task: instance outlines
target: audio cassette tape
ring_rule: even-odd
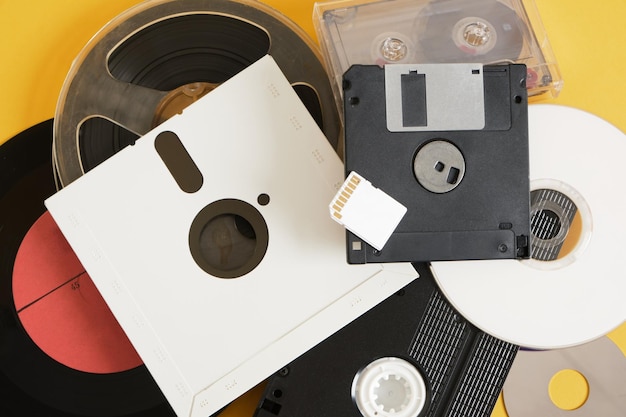
[[[341,93],[341,78],[351,65],[359,64],[416,63],[521,63],[526,65],[528,71],[527,86],[530,96],[557,96],[562,86],[562,81],[556,61],[536,7],[532,0],[389,0],[375,1],[353,0],[340,0],[317,3],[314,10],[314,22],[324,56],[331,71],[338,97]]]
[[[427,264],[416,264],[420,277],[361,317],[280,370],[270,379],[254,417],[316,417],[320,416],[407,417],[489,417],[518,351],[518,346],[497,339],[477,329],[454,310],[438,289]]]
[[[407,211],[381,250],[370,244],[368,237],[348,232],[347,245],[349,263],[486,259],[519,259],[529,257],[530,220],[529,215],[529,161],[526,77],[526,67],[522,64],[484,66],[476,64],[389,64],[382,68],[376,65],[354,65],[344,75],[345,159],[345,173],[355,172],[405,207]],[[367,220],[372,223],[380,222],[386,215],[382,213]]]
[[[349,266],[345,261],[343,232],[328,218],[326,204],[343,180],[341,161],[271,56],[266,55],[176,115],[79,178],[45,201],[46,205],[178,416],[205,417],[215,412],[306,351],[413,280],[418,274],[410,264]]]

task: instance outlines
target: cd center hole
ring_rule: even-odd
[[[250,222],[243,217],[235,214],[220,214],[209,221],[202,230],[200,237],[200,245],[203,257],[211,265],[222,270],[232,270],[242,267],[253,256],[256,246],[256,234],[254,229]]]
[[[558,235],[561,229],[561,221],[558,215],[553,211],[547,209],[543,209],[535,213],[531,218],[531,231],[533,235],[539,239],[548,240],[552,239]]]
[[[577,409],[584,405],[588,398],[589,392],[589,386],[587,380],[580,372],[570,369],[565,369],[556,373],[550,381],[548,389],[550,397],[555,406],[566,411],[572,411]]]

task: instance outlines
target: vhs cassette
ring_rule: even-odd
[[[307,417],[330,416],[397,417],[489,417],[518,351],[517,346],[493,337],[477,329],[454,310],[438,289],[427,264],[416,264],[420,277],[392,296],[276,373],[269,381],[259,403],[255,417]]]
[[[375,1],[353,0],[317,2],[314,9],[314,25],[335,85],[337,98],[341,95],[341,78],[351,65],[360,64],[415,63],[447,63],[464,62],[488,64],[499,63],[524,63],[528,71],[527,86],[530,96],[557,96],[562,86],[562,81],[556,61],[536,7],[533,0],[389,0]]]
[[[272,57],[267,54],[167,121],[46,200],[46,205],[178,416],[203,417],[213,414],[280,368],[415,279],[418,274],[410,264],[349,266],[344,260],[344,234],[328,216],[327,204],[343,181],[342,162]]]
[[[483,66],[479,64],[388,64],[382,68],[376,65],[354,65],[344,75],[345,159],[345,173],[356,172],[408,209],[381,251],[367,243],[368,238],[348,232],[348,259],[350,263],[487,259],[516,259],[529,257],[530,218],[528,124],[527,90],[524,86],[526,67],[522,64]]]

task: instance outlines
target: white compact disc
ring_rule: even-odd
[[[626,197],[624,193],[624,159],[626,155],[626,138],[620,130],[600,118],[577,109],[553,105],[532,105],[529,109],[530,167],[531,194],[554,195],[552,199],[536,206],[531,201],[531,216],[542,214],[544,224],[553,223],[552,227],[541,226],[544,234],[530,238],[533,249],[555,248],[567,253],[554,260],[506,260],[441,262],[433,263],[433,269],[440,288],[459,312],[481,329],[504,340],[530,348],[547,349],[577,345],[600,337],[621,324],[626,318],[626,264],[621,240],[626,231]],[[577,215],[571,218],[566,215],[566,204],[575,205]]]

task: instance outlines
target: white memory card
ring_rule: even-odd
[[[375,187],[366,179],[353,171],[349,175],[329,205],[331,216],[334,220],[375,248],[381,250],[406,213],[407,208],[396,200],[381,190]]]

